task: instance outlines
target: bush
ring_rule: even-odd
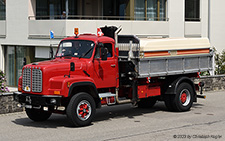
[[[220,53],[217,54],[216,52],[215,57],[216,69],[215,67],[216,70],[215,71],[216,75],[223,74],[225,74],[225,50],[223,50],[222,53],[218,54]]]
[[[4,72],[0,70],[0,92],[9,92],[8,88],[6,86],[6,78],[4,73],[2,73]]]

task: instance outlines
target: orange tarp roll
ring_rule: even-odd
[[[192,54],[195,54],[208,53],[210,52],[209,49],[197,49],[195,50],[182,50],[178,51],[180,50],[177,51],[177,55]]]
[[[171,55],[167,52],[169,51],[161,51],[157,52],[146,52],[144,53],[144,57],[148,57],[159,56],[167,56]]]

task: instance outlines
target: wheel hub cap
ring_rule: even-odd
[[[77,115],[79,119],[83,120],[83,121],[88,119],[90,117],[91,113],[91,107],[89,102],[85,100],[84,100],[80,102],[77,107]]]
[[[187,94],[185,93],[184,92],[181,96],[181,102],[184,104],[186,102],[187,98]]]
[[[184,106],[188,106],[189,102],[190,104],[191,98],[190,91],[187,89],[183,89],[180,94],[180,103]]]

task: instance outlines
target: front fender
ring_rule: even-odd
[[[75,95],[80,92],[85,92],[91,95],[94,99],[96,104],[96,108],[100,108],[101,106],[101,100],[100,100],[96,86],[93,80],[91,79],[83,79],[79,81],[73,81],[73,82],[70,86],[69,88],[68,97],[73,97],[71,96]]]
[[[84,81],[80,82],[76,82],[71,85],[69,91],[68,96],[71,96],[72,94],[73,89],[76,87],[85,86],[92,87],[93,89],[93,91],[96,95],[97,97],[98,91],[97,93],[97,89],[94,83],[89,81]]]
[[[50,94],[55,94],[54,91],[58,91],[58,93],[57,94],[62,96],[65,97],[69,97],[71,93],[73,88],[76,86],[81,86],[81,84],[87,84],[87,83],[91,86],[92,86],[96,89],[94,80],[92,78],[78,75],[72,75],[69,77],[59,76],[53,77],[49,80],[50,86],[50,88],[48,90]]]

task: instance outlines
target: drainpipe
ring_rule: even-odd
[[[211,2],[212,1],[208,0],[208,35],[209,41],[211,41],[211,37],[210,39],[211,33]],[[215,74],[215,56],[213,52],[212,65],[212,71],[210,73],[213,77]]]
[[[210,0],[208,0],[208,37],[210,41],[210,19],[211,21],[210,16],[211,16],[210,13],[211,15],[210,4]]]

